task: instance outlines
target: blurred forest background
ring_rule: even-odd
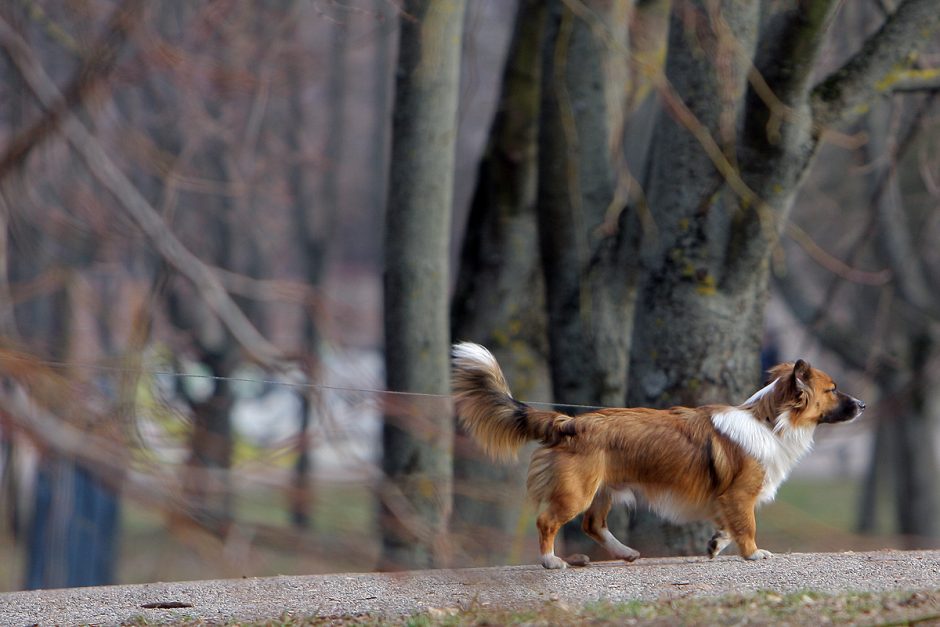
[[[569,406],[739,403],[758,387],[768,364],[801,357],[826,370],[870,407],[856,423],[817,431],[817,448],[759,517],[761,545],[778,552],[940,545],[938,461],[940,273],[940,13],[934,0],[782,1],[686,0],[219,0],[10,0],[0,5],[0,507],[0,590],[144,581],[534,562],[534,510],[524,502],[525,463],[495,466],[456,430],[448,394],[448,346],[452,340],[478,340],[498,355],[517,398]],[[647,555],[704,553],[703,527],[665,525],[641,512],[612,519],[614,532]],[[571,533],[566,548],[596,552]]]

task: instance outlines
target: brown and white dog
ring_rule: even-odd
[[[639,496],[658,514],[674,522],[713,520],[718,527],[707,548],[713,558],[734,539],[746,560],[761,560],[773,555],[755,544],[755,506],[773,499],[778,488],[800,458],[810,450],[816,425],[849,421],[860,415],[866,404],[837,390],[830,376],[801,360],[776,366],[770,372],[772,382],[738,406],[712,405],[694,408],[678,407],[662,410],[644,408],[602,409],[573,416],[537,409],[513,399],[497,361],[486,348],[469,342],[454,345],[452,379],[456,410],[463,426],[488,454],[497,459],[512,457],[523,444],[533,439],[542,442],[531,458],[527,483],[528,496],[544,506],[537,520],[542,565],[549,569],[566,568],[566,562],[554,554],[554,539],[561,526],[584,511],[583,530],[615,558],[633,562],[640,553],[618,541],[607,528],[606,518],[614,500],[634,504]]]

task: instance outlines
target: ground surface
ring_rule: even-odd
[[[761,591],[784,595],[810,590],[825,593],[940,589],[940,551],[885,551],[861,553],[798,553],[778,555],[768,561],[746,562],[738,557],[641,559],[635,563],[601,562],[584,568],[550,572],[537,566],[427,571],[392,574],[347,574],[165,583],[0,594],[0,625],[44,625],[156,623],[190,620],[214,622],[274,619],[288,615],[300,617],[341,617],[367,614],[392,617],[421,612],[445,612],[468,607],[519,608],[544,606],[547,602],[576,606],[595,601],[625,602],[704,598]]]

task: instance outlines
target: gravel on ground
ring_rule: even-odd
[[[768,560],[750,563],[738,557],[720,557],[714,560],[698,557],[641,559],[634,563],[600,562],[584,567],[551,572],[537,565],[405,572],[276,577],[146,584],[0,593],[0,625],[116,625],[127,622],[163,623],[189,619],[211,622],[276,619],[285,615],[332,617],[363,615],[398,616],[420,612],[472,607],[519,608],[554,601],[571,604],[602,600],[614,602],[636,600],[650,601],[683,597],[707,597],[764,590],[786,593],[810,590],[826,593],[940,589],[940,551],[882,551],[868,552],[778,554]]]

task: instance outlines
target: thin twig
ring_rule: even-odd
[[[814,261],[834,274],[847,281],[859,284],[875,286],[881,286],[890,282],[893,276],[891,270],[887,269],[876,271],[865,271],[850,266],[825,250],[816,243],[809,234],[793,222],[788,220],[786,227],[787,235],[797,243]]]

